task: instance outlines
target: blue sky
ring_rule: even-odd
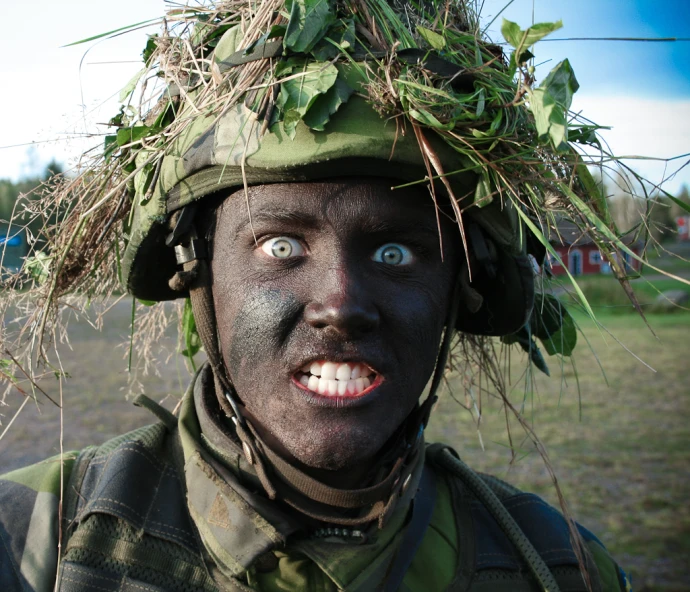
[[[625,93],[640,97],[677,99],[690,97],[690,42],[664,42],[548,41],[537,45],[537,60],[552,57],[558,60],[569,56],[584,92]],[[585,37],[665,37],[690,38],[690,0],[515,0],[502,15],[526,27],[531,23],[533,5],[536,23],[563,20],[563,28],[552,35],[553,38]],[[485,18],[496,13],[507,4],[507,0],[485,0],[483,13]],[[500,38],[500,16],[490,30],[494,39]]]
[[[82,150],[101,142],[102,126],[118,109],[114,97],[140,67],[140,54],[146,38],[146,30],[96,44],[84,55],[88,45],[66,48],[60,46],[82,38],[163,14],[164,0],[33,0],[30,16],[26,17],[26,5],[15,2],[3,4],[3,22],[11,24],[0,38],[0,74],[5,92],[0,93],[0,178],[16,178],[39,171],[52,158],[74,167]],[[537,62],[546,62],[536,71],[541,80],[562,58],[569,57],[581,85],[572,107],[600,124],[614,127],[603,135],[615,153],[666,158],[690,152],[690,42],[660,43],[589,42],[544,42],[536,45]],[[565,26],[551,37],[690,37],[690,0],[514,0],[502,15],[525,27],[534,22],[562,20]],[[663,162],[649,163],[635,160],[630,163],[658,184],[675,171]],[[509,0],[484,0],[483,16],[485,24],[505,6]],[[663,186],[673,193],[690,180],[690,166],[667,181]],[[500,41],[501,16],[488,30],[494,41]],[[675,169],[687,159],[675,161]]]

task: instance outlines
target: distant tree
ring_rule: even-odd
[[[12,219],[16,224],[27,227],[33,237],[38,237],[45,221],[37,218],[32,219],[24,213],[25,205],[32,200],[37,198],[42,184],[49,180],[55,175],[63,173],[64,169],[56,160],[50,160],[43,173],[39,176],[25,178],[17,182],[13,182],[7,179],[0,179],[0,221],[8,221]]]
[[[672,202],[664,196],[658,195],[652,198],[648,216],[648,225],[651,238],[658,243],[663,243],[675,240],[677,233],[677,229],[674,217],[672,213]]]

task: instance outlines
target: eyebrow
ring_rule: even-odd
[[[431,225],[422,223],[418,220],[412,221],[407,220],[393,219],[395,220],[377,221],[369,220],[365,221],[361,228],[365,231],[372,234],[395,234],[397,233],[405,235],[419,233],[423,233],[438,240],[439,230],[437,224]]]
[[[319,228],[319,223],[314,216],[306,213],[292,210],[272,210],[259,211],[257,214],[251,214],[237,227],[237,233],[246,228],[250,223],[255,224],[264,222],[275,223],[296,226],[303,228]]]

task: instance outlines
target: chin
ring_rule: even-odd
[[[300,438],[289,442],[283,441],[290,453],[301,463],[310,468],[332,471],[343,471],[369,462],[385,444],[387,438],[382,438],[380,433],[372,432],[370,428],[362,427],[346,429],[342,426],[329,425],[325,429],[309,430],[307,438]]]

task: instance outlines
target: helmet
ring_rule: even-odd
[[[138,188],[128,233],[129,237],[123,260],[123,279],[129,292],[142,299],[159,301],[177,298],[185,293],[170,289],[168,282],[177,269],[174,251],[165,243],[170,231],[167,221],[171,214],[209,196],[247,185],[315,180],[336,177],[382,177],[391,179],[391,185],[423,181],[429,172],[420,144],[410,125],[402,126],[396,120],[383,117],[366,97],[369,80],[362,62],[337,66],[337,76],[349,89],[347,99],[320,129],[311,129],[302,118],[288,132],[280,123],[264,124],[242,99],[219,114],[198,115],[193,112],[191,97],[178,117],[193,119],[182,134],[170,144],[160,162],[158,175],[152,183],[145,183],[151,167],[138,171],[134,186]],[[475,205],[479,176],[477,166],[432,133],[426,140],[448,174],[447,184],[434,180],[434,191],[460,201],[473,265],[471,294],[482,296],[459,317],[459,329],[466,332],[491,335],[504,335],[517,331],[528,320],[533,300],[533,271],[527,260],[524,241],[525,234],[514,206],[508,201],[494,200],[482,207]],[[234,27],[225,33],[216,46],[212,58],[218,70],[228,70],[246,52],[237,51],[238,31]],[[253,53],[263,60],[268,42],[254,48]],[[141,163],[148,155],[143,149],[137,158]],[[167,94],[181,94],[178,88]],[[473,83],[465,77],[464,84]]]

